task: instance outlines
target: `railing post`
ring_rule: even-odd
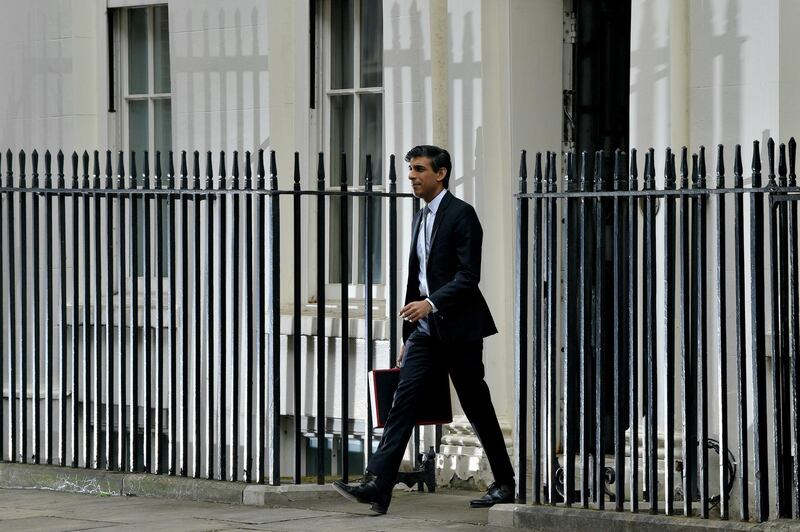
[[[515,426],[514,430],[515,464],[517,478],[515,499],[517,503],[524,504],[526,499],[527,465],[527,402],[528,314],[528,232],[529,228],[528,215],[528,198],[521,196],[527,193],[527,172],[526,151],[522,150],[520,160],[517,203],[516,208],[515,269],[515,335]]]
[[[34,191],[31,195],[32,225],[32,241],[31,245],[33,253],[31,313],[33,318],[32,324],[31,367],[32,396],[31,409],[31,431],[32,463],[41,463],[41,447],[39,435],[41,424],[40,396],[41,392],[40,376],[41,354],[40,327],[40,252],[39,225],[39,204],[40,194],[35,190],[39,188],[38,159],[38,152],[34,149],[31,155],[32,172],[31,177],[31,187]]]
[[[768,456],[767,446],[768,442],[766,417],[767,413],[766,399],[767,395],[766,380],[766,373],[764,285],[764,244],[763,240],[764,218],[763,192],[756,192],[762,187],[760,150],[759,141],[753,141],[750,223],[751,329],[752,392],[754,410],[753,415],[754,470],[755,488],[755,517],[758,522],[767,521],[769,512],[769,498],[768,487],[769,483]]]
[[[676,236],[675,195],[664,195],[664,255],[663,259],[664,271],[664,323],[665,331],[664,340],[666,413],[664,423],[665,444],[664,479],[665,507],[665,515],[674,515],[674,503],[673,499],[675,490],[674,473],[674,439],[673,435],[675,431],[674,394],[675,366],[675,331],[676,323],[675,286],[676,258],[675,246]],[[664,187],[665,191],[674,191],[676,186],[675,157],[670,148],[666,148],[665,156]]]
[[[744,259],[745,255],[743,201],[744,190],[743,185],[743,168],[741,154],[741,147],[738,143],[735,147],[734,162],[734,186],[736,190],[734,198],[734,231],[735,265],[736,347],[737,417],[738,453],[737,457],[738,471],[740,518],[746,522],[749,518],[749,496],[748,489],[749,477],[748,472],[749,466],[747,404],[746,332],[745,273]]]
[[[293,261],[294,269],[293,298],[294,302],[293,307],[293,401],[294,423],[293,439],[294,443],[293,468],[293,481],[296,485],[302,482],[301,472],[302,440],[302,416],[300,415],[302,407],[302,388],[301,373],[302,369],[301,322],[301,302],[302,295],[301,286],[303,265],[302,264],[302,235],[301,231],[302,217],[302,204],[299,161],[299,154],[295,154],[295,160],[293,186]]]
[[[45,154],[44,202],[45,220],[45,268],[46,272],[45,291],[45,325],[44,348],[45,396],[45,448],[46,464],[53,464],[53,434],[54,430],[53,417],[53,330],[54,326],[53,315],[53,270],[52,205],[52,197],[48,190],[52,188],[52,158],[49,149]],[[2,444],[0,440],[0,460],[3,455]],[[2,408],[0,408],[0,426],[2,423]],[[0,301],[2,301],[2,289],[0,285]],[[2,350],[2,339],[0,339],[0,353]],[[0,251],[2,247],[2,237],[0,237]],[[0,364],[0,374],[2,374],[2,364]]]
[[[326,232],[326,215],[324,190],[325,186],[324,157],[320,152],[318,161],[317,184],[317,236],[317,308],[316,369],[317,373],[316,392],[316,434],[317,438],[316,467],[317,484],[324,485],[325,410],[325,371],[326,367],[325,332],[325,267],[325,253],[324,236]]]
[[[594,298],[595,306],[593,310],[595,357],[595,470],[595,480],[594,485],[595,501],[600,510],[605,509],[605,450],[604,417],[605,390],[604,373],[605,342],[603,321],[604,303],[604,277],[605,233],[603,199],[599,196],[595,201],[595,259]],[[603,155],[601,151],[596,151],[595,156],[594,166],[595,192],[603,191],[605,178]]]
[[[532,251],[533,261],[531,277],[532,281],[531,293],[532,303],[532,329],[531,348],[532,352],[531,377],[531,409],[532,413],[531,434],[532,491],[532,504],[541,504],[542,454],[541,450],[542,444],[541,415],[542,401],[541,378],[542,314],[541,310],[542,300],[542,282],[541,278],[542,268],[542,196],[537,196],[533,203],[533,232]],[[542,153],[537,153],[535,159],[533,191],[538,195],[542,192]],[[519,482],[523,481],[520,476]]]
[[[272,266],[269,271],[270,287],[270,306],[269,310],[270,324],[269,331],[270,343],[267,361],[268,371],[270,378],[270,393],[267,401],[270,414],[270,419],[268,443],[269,454],[268,461],[270,465],[270,484],[274,486],[280,484],[280,278],[279,269],[280,247],[280,220],[277,170],[274,149],[270,154],[270,218],[268,239]],[[322,333],[324,327],[318,327]]]
[[[116,364],[119,369],[118,383],[117,432],[117,445],[116,470],[124,470],[126,465],[125,458],[126,413],[125,408],[127,397],[126,391],[127,387],[126,376],[127,369],[126,350],[125,317],[126,301],[126,269],[128,265],[126,261],[126,230],[125,203],[127,195],[120,192],[118,199],[117,225],[118,239],[117,247],[118,257],[118,283],[117,290],[119,294],[118,353]],[[124,155],[121,150],[118,154],[117,175],[117,189],[121,191],[126,188],[125,183]],[[60,223],[63,233],[63,208],[59,208],[59,214],[61,218]],[[65,297],[65,289],[62,283],[62,302]],[[65,256],[62,242],[62,251],[61,255],[62,263]],[[63,206],[63,195],[59,195],[59,201]],[[64,371],[64,359],[62,354],[62,375]],[[66,306],[62,305],[62,317]],[[62,268],[62,282],[65,270]],[[65,345],[65,339],[62,340]]]
[[[658,513],[658,443],[657,402],[658,398],[657,379],[656,296],[656,253],[655,230],[655,198],[651,196],[645,199],[643,266],[644,274],[644,346],[646,370],[645,380],[646,384],[646,454],[648,499],[650,503],[650,514]],[[654,149],[649,148],[645,164],[645,190],[653,191],[655,187],[655,172]]]
[[[228,480],[228,444],[229,424],[227,412],[228,400],[227,386],[228,360],[228,329],[227,324],[230,314],[228,310],[227,284],[228,276],[228,204],[230,199],[226,193],[227,187],[226,162],[224,151],[220,151],[218,167],[219,180],[217,189],[219,192],[214,195],[214,201],[218,201],[220,214],[219,235],[219,265],[217,282],[219,286],[219,337],[218,341],[219,349],[219,371],[217,389],[214,393],[219,395],[212,402],[212,407],[217,411],[219,431],[215,433],[216,451],[213,458],[219,468],[219,480]],[[215,402],[219,406],[213,406]]]
[[[17,425],[16,402],[16,358],[15,354],[17,350],[16,337],[16,285],[15,264],[17,255],[15,241],[15,209],[16,197],[13,191],[13,156],[10,148],[6,153],[6,171],[7,175],[6,186],[9,190],[6,194],[7,206],[8,250],[8,277],[9,281],[8,292],[7,327],[8,341],[8,418],[9,431],[8,446],[8,459],[12,462],[17,461]]]
[[[100,405],[102,398],[102,387],[101,342],[102,338],[101,315],[101,302],[102,298],[101,285],[101,274],[102,270],[100,238],[100,168],[99,153],[96,149],[93,154],[93,178],[92,182],[93,224],[93,236],[92,259],[94,277],[93,282],[94,329],[92,358],[91,362],[92,374],[88,379],[92,386],[94,400],[92,404],[92,429],[91,466],[94,470],[100,467],[100,427],[101,423],[100,414]],[[89,246],[88,240],[84,245]]]
[[[623,317],[626,312],[625,301],[624,271],[625,267],[624,248],[626,243],[624,237],[626,229],[624,225],[626,201],[619,194],[613,197],[613,233],[615,237],[612,245],[613,251],[613,377],[614,458],[615,484],[614,502],[616,511],[622,511],[624,507],[625,463],[625,443],[624,426],[625,410],[624,399],[626,369],[624,359],[626,349],[623,323]],[[624,151],[617,149],[614,154],[614,190],[618,192],[626,188]]]
[[[27,436],[28,428],[28,294],[28,285],[27,281],[29,273],[27,265],[27,201],[25,168],[26,158],[25,153],[21,150],[18,155],[19,167],[19,221],[20,260],[19,287],[20,294],[19,303],[20,312],[19,317],[20,326],[19,333],[19,387],[20,393],[19,408],[18,462],[23,463],[28,463],[28,440]]]
[[[790,415],[791,425],[793,429],[791,455],[795,457],[792,463],[792,490],[791,497],[792,517],[796,519],[800,518],[800,429],[798,415],[800,407],[799,377],[800,365],[797,360],[798,348],[798,334],[800,334],[800,317],[798,317],[799,296],[798,281],[798,246],[797,241],[798,229],[797,206],[796,201],[792,201],[789,206],[788,219],[788,255],[787,259],[789,264],[788,274],[789,278],[788,317],[790,321],[789,334],[790,389],[791,397]],[[789,164],[788,187],[797,187],[795,170],[796,152],[796,142],[793,136],[788,142],[788,160]],[[785,156],[781,145],[781,160]]]
[[[563,397],[563,416],[562,439],[564,483],[564,502],[566,507],[570,507],[573,503],[575,479],[575,435],[573,431],[575,424],[573,420],[575,396],[573,387],[575,358],[576,349],[572,342],[575,337],[575,299],[573,278],[575,251],[573,220],[574,216],[573,199],[565,198],[563,202],[562,215],[563,224],[562,243],[562,281],[561,285],[562,297],[562,345],[563,371],[562,375]],[[575,192],[575,154],[569,151],[566,155],[566,164],[564,186],[566,192]]]
[[[632,194],[628,196],[627,221],[627,265],[628,273],[627,296],[628,306],[627,321],[628,355],[629,370],[628,374],[629,396],[630,444],[630,491],[631,513],[637,513],[639,506],[639,425],[638,384],[639,366],[638,359],[639,355],[638,340],[638,259],[638,198]],[[638,178],[637,151],[633,147],[630,154],[630,165],[628,190],[632,192],[638,190]]]
[[[342,427],[341,431],[342,449],[342,482],[348,482],[349,472],[348,442],[349,438],[349,429],[348,425],[349,413],[349,291],[350,278],[349,213],[348,208],[350,197],[347,193],[346,155],[342,152],[340,162],[340,210],[339,227],[341,304],[341,413]]]
[[[716,288],[717,314],[717,343],[719,359],[718,365],[719,395],[718,407],[719,425],[719,454],[720,458],[719,475],[720,502],[719,506],[721,519],[727,520],[729,512],[729,500],[727,488],[728,480],[728,471],[726,465],[726,459],[728,451],[727,395],[728,391],[727,382],[727,350],[726,281],[726,249],[725,236],[726,226],[725,197],[724,193],[717,195],[716,222],[716,270],[717,284]],[[717,150],[716,186],[718,190],[725,188],[724,173],[723,145],[719,144]]]

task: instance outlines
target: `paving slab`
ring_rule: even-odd
[[[414,532],[432,530],[479,532],[511,530],[503,527],[487,526],[487,510],[469,510],[468,501],[475,496],[475,492],[456,492],[440,491],[434,494],[397,490],[388,515],[376,516],[365,506],[342,499],[320,499],[292,502],[292,506],[264,507],[196,501],[124,496],[111,497],[40,490],[0,489],[0,531],[39,530],[166,531],[211,531],[258,530],[292,532],[297,531],[369,531]]]

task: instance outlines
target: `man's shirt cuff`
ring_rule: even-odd
[[[430,304],[433,313],[436,313],[438,310],[434,303],[433,302],[430,298],[426,298],[425,301],[426,301]]]

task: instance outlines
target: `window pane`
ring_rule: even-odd
[[[128,9],[128,68],[129,90],[129,94],[140,94],[147,93],[148,89],[147,27],[147,12],[146,8]]]
[[[341,283],[342,279],[341,266],[342,248],[340,236],[340,229],[341,201],[340,197],[335,196],[331,196],[330,207],[329,241],[330,245],[329,270],[329,283]],[[353,219],[353,198],[347,198],[348,212],[348,219],[347,223],[349,236],[347,254],[350,272],[352,272],[352,258],[353,241],[352,237]],[[347,283],[352,281],[352,275],[348,275]]]
[[[359,162],[359,180],[362,184],[366,171],[366,155],[372,155],[372,171],[373,185],[379,185],[383,183],[383,172],[382,165],[383,161],[382,140],[383,131],[382,94],[363,94],[360,98],[360,113],[359,148],[361,160]]]
[[[131,100],[129,103],[129,111],[128,115],[129,125],[128,134],[129,146],[129,150],[136,153],[137,171],[141,174],[143,167],[144,155],[144,151],[148,150],[149,138],[148,133],[149,129],[148,100]]]
[[[154,21],[153,62],[154,68],[154,89],[156,93],[165,93],[170,92],[170,56],[167,6],[158,6],[153,9]]]
[[[361,44],[360,48],[361,68],[361,87],[382,87],[382,60],[383,50],[382,13],[383,1],[361,0],[361,19],[360,28]]]
[[[334,0],[331,4],[331,89],[338,89],[353,88],[353,57],[354,35],[353,0]]]
[[[160,151],[160,156],[163,179],[166,179],[169,169],[169,152],[172,148],[171,137],[171,101],[168,99],[154,99],[154,124],[155,146],[156,151]],[[165,278],[168,274],[168,250],[168,239],[171,232],[168,213],[169,200],[163,198],[162,203],[162,214],[161,218],[162,236],[162,245],[161,247],[162,255],[165,259],[162,263],[161,276]]]
[[[161,157],[162,171],[165,176],[168,170],[168,152],[172,149],[171,136],[171,99],[154,99],[154,126],[155,150],[161,152]]]
[[[353,96],[346,95],[342,96],[334,96],[330,98],[331,105],[330,158],[331,173],[328,179],[329,186],[338,186],[341,181],[341,153],[345,153],[346,157],[348,173],[347,180],[348,186],[353,184],[352,178],[354,167],[352,158],[353,154]]]
[[[366,235],[365,226],[363,222],[364,214],[367,201],[369,201],[371,209],[369,221],[371,228],[370,240],[371,244],[371,253],[373,273],[373,284],[375,285],[384,283],[382,263],[381,259],[382,255],[382,249],[381,249],[383,238],[382,217],[383,205],[382,198],[371,198],[367,199],[362,197],[359,201],[361,208],[361,215],[362,219],[358,222],[359,233],[357,237],[359,247],[358,254],[357,275],[358,283],[362,284],[366,282],[366,278],[364,270],[364,243]]]
[[[135,153],[136,167],[136,180],[139,185],[143,185],[141,177],[144,169],[144,153],[149,149],[148,145],[149,141],[148,134],[149,127],[148,106],[148,100],[135,100],[129,102],[129,151]],[[143,224],[144,210],[142,200],[138,197],[135,201],[138,219],[138,237],[136,275],[142,275],[144,269],[143,252]],[[129,161],[129,172],[133,171]]]

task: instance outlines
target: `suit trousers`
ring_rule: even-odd
[[[384,428],[383,435],[377,450],[370,459],[367,470],[378,477],[380,484],[394,485],[405,450],[413,431],[418,412],[427,406],[421,402],[422,390],[431,385],[434,369],[443,365],[449,373],[463,410],[479,438],[492,470],[496,483],[507,484],[514,482],[514,472],[484,376],[484,366],[482,360],[483,340],[463,344],[445,344],[434,337],[414,331],[406,342],[398,388]]]

